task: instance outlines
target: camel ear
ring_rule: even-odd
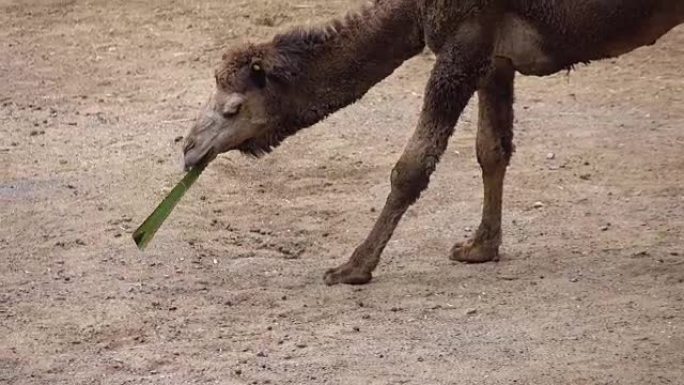
[[[266,85],[266,72],[261,61],[259,60],[254,60],[250,65],[250,78],[258,88],[264,88]]]

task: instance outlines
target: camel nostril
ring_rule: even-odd
[[[190,138],[186,138],[185,144],[184,145],[183,152],[186,153],[196,146],[196,144],[194,140]]]

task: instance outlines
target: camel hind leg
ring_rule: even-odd
[[[484,189],[483,209],[481,222],[473,238],[464,243],[458,243],[453,247],[450,258],[458,261],[476,263],[497,260],[499,256],[498,252],[501,241],[501,222],[503,183],[506,170],[513,151],[513,130],[514,68],[508,59],[497,59],[491,72],[482,81],[478,90],[479,108],[479,117],[476,144],[478,162],[481,166]]]

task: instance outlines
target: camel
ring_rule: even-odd
[[[453,247],[450,254],[451,260],[474,263],[498,260],[501,241],[502,190],[505,173],[513,152],[514,74],[543,76],[570,69],[576,64],[619,56],[644,45],[650,45],[684,20],[684,0],[376,0],[373,4],[316,28],[297,28],[277,35],[269,42],[244,45],[226,52],[216,73],[216,89],[186,136],[183,149],[186,168],[212,160],[220,153],[235,150],[258,157],[270,152],[289,136],[320,121],[330,114],[358,100],[374,85],[388,76],[405,61],[429,48],[436,57],[425,91],[423,104],[417,127],[391,173],[391,191],[369,235],[353,252],[348,261],[324,273],[325,284],[364,284],[370,281],[384,249],[403,214],[425,189],[464,108],[473,94],[477,93],[479,113],[476,146],[477,159],[481,168],[484,192],[481,224],[472,238]]]

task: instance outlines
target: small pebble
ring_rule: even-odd
[[[552,160],[555,159],[555,154],[552,152],[548,152],[550,153],[547,153],[546,157],[548,160]]]
[[[472,315],[477,313],[477,310],[475,309],[468,309],[466,312],[467,315]]]
[[[533,204],[533,207],[538,209],[539,208],[545,207],[544,206],[543,202],[539,201],[538,201]]]

